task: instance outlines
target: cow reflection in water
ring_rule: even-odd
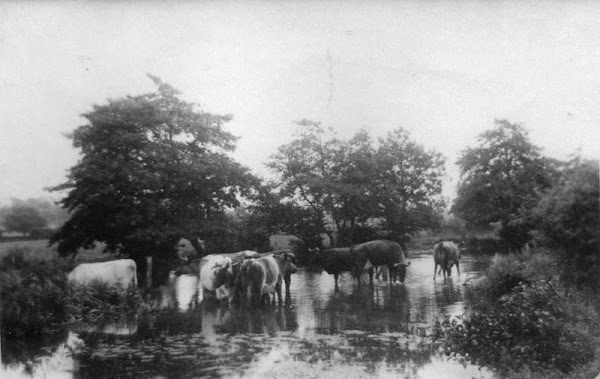
[[[444,307],[455,303],[461,300],[461,285],[454,285],[453,281],[449,281],[444,286],[435,286],[435,300],[438,307]]]
[[[292,331],[297,329],[297,317],[294,309],[286,307],[267,307],[255,308],[233,307],[220,307],[213,303],[204,303],[202,307],[202,335],[210,341],[214,341],[218,334],[261,334],[274,335],[281,331]]]
[[[357,286],[352,293],[335,292],[329,299],[320,316],[319,327],[325,329],[329,332],[337,332],[347,330],[358,330],[394,332],[407,331],[410,317],[410,302],[407,288],[403,286]]]

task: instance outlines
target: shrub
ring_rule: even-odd
[[[471,309],[459,319],[444,318],[435,325],[437,337],[441,339],[442,348],[448,354],[457,354],[474,363],[487,366],[505,375],[515,370],[552,371],[569,372],[577,366],[594,358],[592,338],[581,322],[586,316],[588,321],[597,318],[591,308],[577,301],[573,296],[567,297],[563,288],[556,280],[557,269],[552,258],[536,254],[528,258],[521,256],[502,259],[491,267],[485,280],[481,281],[470,295],[472,299]],[[550,272],[554,279],[544,280],[542,271]]]
[[[3,305],[2,310],[2,325],[4,336],[18,338],[49,333],[60,330],[62,324],[68,320],[68,313],[64,300],[64,272],[60,268],[42,264],[25,265],[19,270],[6,270],[0,273],[0,299]]]

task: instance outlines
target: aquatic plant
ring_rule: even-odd
[[[81,321],[93,324],[107,322],[120,319],[124,316],[133,316],[137,314],[144,304],[141,294],[138,288],[131,287],[125,288],[119,285],[115,286],[110,286],[105,283],[100,282],[90,286],[80,286],[67,289],[67,293],[65,299],[66,306],[69,311],[69,321]]]

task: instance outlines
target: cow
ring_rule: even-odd
[[[290,291],[291,279],[291,275],[297,272],[297,268],[295,265],[295,256],[292,251],[293,250],[287,249],[282,249],[264,253],[258,253],[258,257],[262,257],[272,255],[275,257],[279,257],[285,255],[292,264],[293,267],[290,266],[284,274],[284,278],[286,294],[289,296]]]
[[[233,281],[233,261],[230,257],[222,255],[207,255],[201,259],[199,265],[198,288],[198,304],[204,300],[204,291],[215,291],[217,300],[226,300],[230,303],[232,298],[231,288]]]
[[[444,280],[446,280],[446,276],[451,277],[451,267],[455,264],[457,269],[458,275],[460,275],[459,262],[461,249],[460,245],[454,242],[450,241],[442,241],[435,244],[433,251],[434,261],[434,279],[435,281],[437,267],[440,266],[440,271],[442,271],[444,276]],[[439,271],[437,274],[439,275]]]
[[[290,256],[284,253],[278,256],[270,255],[245,260],[241,265],[240,269],[238,282],[245,294],[248,306],[261,304],[270,302],[270,294],[277,294],[278,300],[280,305],[282,304],[281,283],[287,272],[295,272],[296,268]]]
[[[131,286],[137,287],[137,270],[136,263],[131,259],[120,259],[118,260],[81,264],[76,267],[71,272],[67,274],[67,282],[72,285],[88,285],[96,283],[104,283],[110,286],[120,286],[125,289]]]
[[[233,273],[234,265],[241,263],[243,260],[258,255],[253,251],[244,251],[227,254],[206,254],[206,245],[204,241],[198,238],[192,239],[180,238],[176,246],[176,253],[178,260],[178,268],[172,273],[175,277],[174,282],[175,294],[180,310],[186,310],[190,305],[194,296],[197,295],[198,304],[204,300],[206,291],[214,292],[218,300],[226,300],[230,303],[233,296],[231,289],[234,277]]]
[[[309,264],[317,264],[323,267],[326,272],[331,275],[334,275],[335,289],[339,290],[338,283],[339,274],[343,272],[353,272],[355,263],[354,255],[349,247],[345,247],[341,248],[333,248],[321,251],[319,248],[309,249],[311,253]]]
[[[369,272],[370,282],[373,283],[373,266],[381,266],[383,265],[388,266],[390,285],[398,279],[402,284],[404,282],[406,273],[406,267],[411,263],[407,263],[405,256],[400,245],[396,242],[385,240],[375,240],[355,245],[351,247],[351,253],[354,257],[354,268],[353,273],[359,284],[361,283],[361,273],[367,268]]]

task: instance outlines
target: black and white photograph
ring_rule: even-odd
[[[19,1],[0,1],[0,378],[238,378],[585,379],[600,378],[600,2],[588,1],[233,1]]]

